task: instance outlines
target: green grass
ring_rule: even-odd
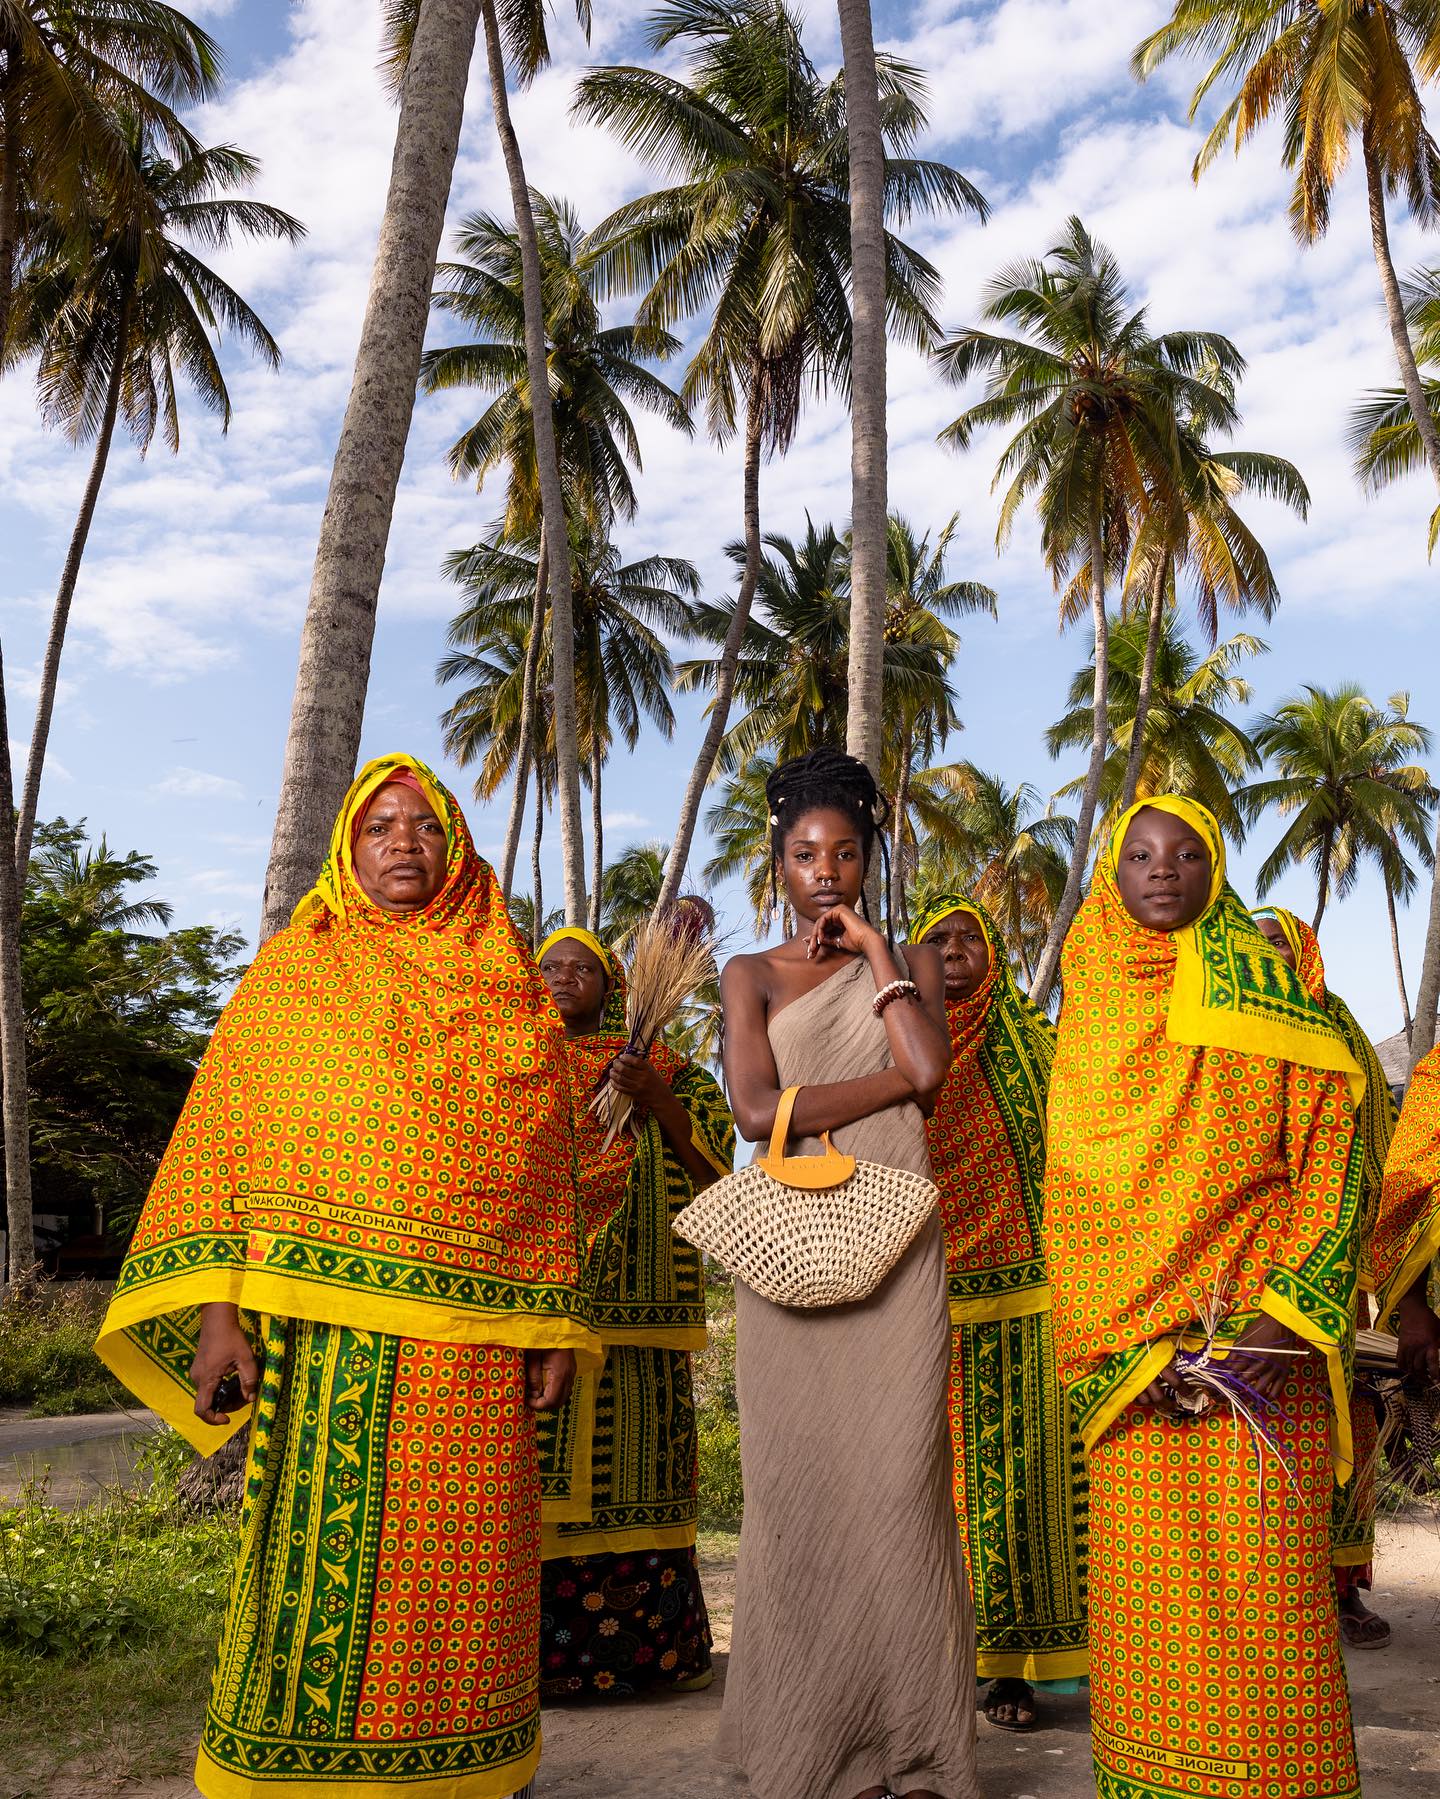
[[[733,1313],[710,1316],[710,1346],[695,1361],[695,1386],[700,1469],[699,1478],[700,1523],[703,1530],[734,1531],[739,1525],[743,1510],[739,1441],[739,1423],[735,1379],[735,1322]]]
[[[141,1459],[152,1481],[142,1494],[112,1489],[96,1505],[66,1513],[49,1504],[41,1487],[0,1511],[0,1760],[6,1797],[110,1790],[110,1784],[189,1771],[235,1554],[235,1516],[202,1519],[186,1515],[175,1505],[175,1483],[192,1452],[169,1431],[158,1435]]]
[[[102,1289],[90,1283],[46,1283],[10,1296],[0,1306],[0,1405],[26,1405],[34,1416],[64,1416],[114,1409],[126,1403],[128,1398],[94,1353],[94,1340],[105,1310],[106,1297]]]

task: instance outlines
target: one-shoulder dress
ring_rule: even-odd
[[[745,1502],[731,1652],[720,1740],[721,1752],[745,1771],[754,1799],[849,1799],[881,1783],[897,1793],[924,1788],[950,1799],[975,1799],[975,1634],[952,1493],[952,1457],[947,1412],[950,1341],[943,1236],[937,1212],[871,1298],[854,1304],[810,1310],[776,1306],[737,1282],[737,1379]],[[781,1085],[823,1084],[859,1077],[893,1065],[884,1024],[873,1012],[874,980],[859,958],[771,1019],[769,1036]],[[908,1102],[834,1131],[833,1142],[858,1158],[929,1175],[923,1116]],[[816,1153],[819,1142],[807,1139],[791,1153]]]

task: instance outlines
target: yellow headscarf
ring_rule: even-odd
[[[1342,1072],[1349,1082],[1352,1101],[1358,1108],[1366,1080],[1358,1062],[1338,1034],[1326,1010],[1262,934],[1226,879],[1226,848],[1218,823],[1205,807],[1180,795],[1157,795],[1138,802],[1119,819],[1098,864],[1095,898],[1102,909],[1124,908],[1116,883],[1119,858],[1129,826],[1142,810],[1153,809],[1180,818],[1200,836],[1211,856],[1211,878],[1206,909],[1195,923],[1175,933],[1176,966],[1167,1019],[1167,1033],[1172,1042],[1272,1057],[1298,1065]],[[1131,929],[1141,929],[1124,913]]]
[[[583,1360],[599,1360],[581,1276],[568,1084],[561,1023],[454,798],[414,757],[388,756],[366,765],[344,801],[321,877],[290,925],[264,944],[218,1023],[140,1217],[97,1347],[103,1361],[205,1453],[226,1438],[194,1418],[188,1371],[201,1304],[228,1300],[248,1311],[438,1341],[574,1349]],[[447,873],[441,889],[426,905],[399,915],[375,906],[354,878],[352,831],[371,796],[400,770],[417,779],[447,831]]]
[[[1223,1314],[1214,1338],[1223,1348],[1262,1310],[1324,1352],[1337,1405],[1337,1467],[1349,1466],[1344,1354],[1353,1326],[1360,1178],[1350,1095],[1363,1079],[1326,1015],[1225,884],[1224,845],[1216,822],[1204,808],[1178,796],[1157,796],[1128,811],[1117,823],[1065,946],[1063,1007],[1050,1095],[1045,1222],[1057,1355],[1086,1442],[1093,1442],[1214,1306]],[[1173,932],[1146,929],[1125,908],[1115,875],[1125,835],[1143,804],[1181,817],[1207,845],[1212,863],[1207,907],[1195,924]]]

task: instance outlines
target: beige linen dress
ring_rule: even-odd
[[[952,1494],[952,1455],[947,1414],[950,1338],[942,1231],[936,1212],[876,1292],[862,1303],[811,1310],[775,1306],[737,1282],[737,1376],[745,1505],[720,1748],[747,1775],[754,1799],[849,1799],[881,1783],[897,1793],[926,1788],[948,1799],[976,1799],[974,1624]],[[772,1018],[769,1034],[781,1085],[831,1083],[870,1074],[893,1064],[884,1024],[872,1011],[875,981],[859,958]],[[833,1141],[855,1157],[929,1175],[923,1117],[907,1103],[834,1131]],[[807,1139],[791,1153],[816,1153],[821,1145]]]

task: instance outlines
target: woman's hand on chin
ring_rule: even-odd
[[[867,954],[878,935],[874,928],[849,905],[842,902],[824,911],[816,920],[807,942],[806,959],[818,959],[829,953]]]

